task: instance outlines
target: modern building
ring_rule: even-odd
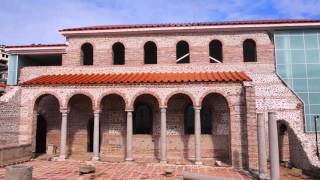
[[[5,47],[4,45],[0,45],[0,96],[4,93],[6,85],[7,75],[7,64],[9,56],[5,51]]]
[[[320,20],[262,20],[207,23],[124,25],[98,26],[64,29],[59,32],[66,37],[66,43],[49,45],[37,44],[22,46],[7,46],[6,51],[10,54],[8,84],[13,88],[0,99],[14,107],[18,115],[12,115],[11,121],[6,121],[6,126],[11,126],[12,132],[3,132],[0,140],[4,143],[32,144],[35,153],[45,153],[48,146],[56,145],[59,158],[111,161],[133,160],[137,161],[188,164],[192,163],[212,165],[218,160],[233,167],[247,169],[258,169],[257,113],[262,114],[267,132],[268,112],[275,112],[278,122],[280,161],[291,161],[295,166],[308,170],[314,170],[320,167],[320,162],[315,154],[316,144],[314,138],[315,132],[313,117],[320,113]],[[5,120],[4,115],[11,116],[5,113],[0,113],[0,120]]]

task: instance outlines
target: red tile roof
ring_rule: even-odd
[[[251,81],[251,78],[243,72],[193,72],[173,73],[132,73],[94,74],[69,74],[49,75],[41,76],[22,83],[21,85],[78,85],[83,84],[87,85],[92,84],[118,84],[145,83],[169,83],[192,82],[228,82]]]
[[[213,22],[209,22],[187,23],[178,23],[156,24],[142,24],[120,25],[115,25],[97,26],[93,26],[74,28],[69,28],[60,30],[60,32],[73,31],[95,30],[103,30],[120,29],[124,29],[145,28],[149,28],[170,27],[184,27],[205,26],[211,26],[232,25],[248,25],[269,24],[278,24],[299,23],[320,23],[320,20],[314,19],[279,19],[275,20],[251,20],[235,21]]]
[[[66,44],[31,44],[29,45],[17,45],[5,46],[5,48],[21,48],[36,47],[53,47],[66,46]]]

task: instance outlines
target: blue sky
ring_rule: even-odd
[[[320,19],[320,0],[0,0],[0,17],[1,21],[0,32],[0,44],[12,45],[17,44],[46,43],[64,43],[64,37],[57,31],[62,28],[96,25],[123,24],[148,23],[196,22],[257,19],[301,18],[314,19]]]

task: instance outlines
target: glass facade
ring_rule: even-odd
[[[314,115],[320,115],[320,30],[302,30],[300,31],[281,31],[275,32],[274,36],[276,59],[276,69],[278,74],[282,79],[300,98],[304,102],[305,122],[305,132],[315,132],[314,123]],[[320,133],[320,120],[318,120],[317,128]]]

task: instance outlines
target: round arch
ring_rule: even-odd
[[[92,109],[96,109],[95,104],[95,99],[93,95],[87,92],[79,91],[77,91],[73,93],[66,96],[68,97],[64,98],[66,99],[65,103],[63,107],[67,108],[68,109],[69,109],[69,105],[71,98],[77,95],[81,95],[85,96],[89,98],[92,104]]]
[[[162,101],[160,97],[157,93],[150,91],[141,91],[143,92],[139,92],[134,95],[130,102],[128,106],[128,108],[132,108],[133,109],[135,101],[136,101],[139,96],[144,95],[149,95],[153,97],[157,100],[157,102],[159,105],[160,108],[163,104]]]
[[[214,91],[210,90],[208,91],[207,91],[200,96],[198,103],[200,106],[203,102],[203,101],[205,98],[206,97],[211,94],[216,94],[221,96],[224,97],[225,101],[226,100],[228,107],[231,113],[232,108],[232,104],[230,99],[224,92],[218,91]]]
[[[117,91],[113,91],[109,92],[106,92],[99,95],[95,102],[95,105],[94,106],[98,109],[96,110],[100,110],[102,108],[101,105],[102,101],[106,96],[115,95],[120,96],[123,100],[125,103],[125,107],[129,106],[128,105],[128,100],[125,94],[121,92]]]
[[[184,91],[175,91],[173,92],[172,92],[166,96],[164,103],[164,106],[168,106],[167,105],[170,99],[171,98],[175,95],[179,94],[183,94],[189,97],[192,102],[193,106],[199,106],[199,103],[198,105],[196,99],[190,92]]]
[[[34,97],[32,101],[34,111],[35,109],[36,111],[35,107],[36,109],[37,104],[41,99],[43,97],[49,95],[47,96],[52,96],[56,99],[58,103],[60,108],[61,108],[62,103],[63,105],[62,101],[63,102],[60,96],[57,94],[53,92],[49,92],[45,91],[47,92],[42,92]]]

